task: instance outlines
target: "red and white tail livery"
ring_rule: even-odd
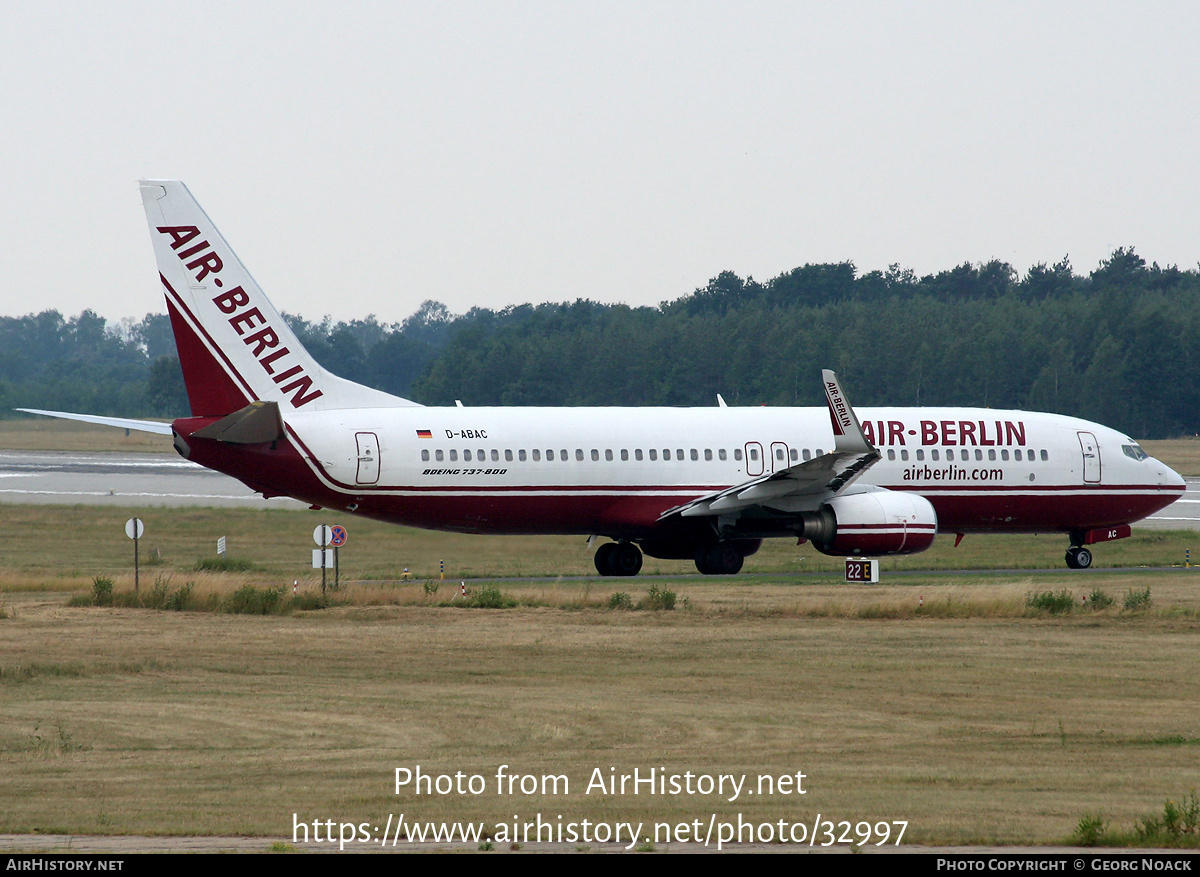
[[[233,476],[268,497],[280,495],[388,522],[464,532],[608,536],[595,555],[601,574],[634,575],[644,556],[691,559],[702,573],[736,573],[767,537],[808,539],[821,552],[843,555],[909,554],[927,549],[938,532],[1061,532],[1069,536],[1068,566],[1090,566],[1090,544],[1130,535],[1130,524],[1172,503],[1185,489],[1181,478],[1123,434],[1095,423],[1053,414],[971,408],[853,408],[833,371],[822,372],[827,405],[819,408],[708,408],[513,408],[427,407],[335,377],[312,360],[182,182],[153,180],[140,185],[192,411],[170,426],[181,455]],[[67,415],[126,427],[131,421]]]

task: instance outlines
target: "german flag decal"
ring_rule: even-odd
[[[425,429],[418,429],[416,431],[418,438],[427,439],[432,439],[432,434],[431,430]]]

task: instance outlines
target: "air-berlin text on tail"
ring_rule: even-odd
[[[901,421],[864,420],[862,426],[866,439],[876,446],[904,446],[908,444],[947,446],[974,446],[978,447],[1009,446],[1025,447],[1026,443],[1026,430],[1024,421],[998,420],[920,420],[918,427],[912,427]]]
[[[250,297],[241,285],[214,296],[211,301],[224,315],[230,315],[228,322],[246,346],[252,346],[251,353],[270,378],[285,394],[290,393],[291,404],[297,409],[323,395],[321,389],[313,389],[313,379],[305,373],[303,366],[287,359],[291,352],[286,346],[279,346],[280,339],[258,307],[249,307]],[[196,226],[157,227],[157,231],[170,237],[172,249],[199,283],[212,276],[210,282],[220,290],[224,285],[223,279],[216,276],[224,267],[223,261],[206,239],[191,243],[202,234]]]

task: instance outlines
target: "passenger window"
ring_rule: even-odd
[[[808,449],[803,449],[803,461],[809,461],[812,457],[811,451]]]
[[[1022,450],[1017,448],[1014,452],[1014,458],[1017,462],[1022,460]]]
[[[889,448],[887,451],[887,456],[888,460],[893,461],[896,459],[896,454],[894,449]]]
[[[743,454],[742,449],[738,448],[734,450],[734,461],[741,462],[743,458]]]
[[[584,454],[582,449],[576,449],[575,456],[577,461],[584,461]]]
[[[559,453],[560,453],[560,460],[565,462],[569,460],[569,457],[567,449],[561,449]]]
[[[634,456],[636,461],[643,461],[643,453],[642,449],[635,449]]]
[[[531,453],[532,455],[532,461],[536,462],[540,462],[541,454],[540,449],[533,449]]]
[[[629,461],[629,453],[627,449],[621,449],[620,454],[620,459],[623,461]]]
[[[490,453],[491,459],[494,463],[499,461],[499,453],[497,449],[492,449]]]
[[[758,448],[751,448],[749,451],[749,457],[751,461],[757,462],[759,458],[758,452]]]
[[[1001,452],[1001,459],[1006,462],[1009,458],[1009,453],[1007,449],[1003,449]]]
[[[989,449],[988,454],[988,458],[991,462],[996,460],[996,453],[994,449]]]
[[[975,460],[980,462],[983,458],[982,451],[981,449],[975,449]]]
[[[785,458],[783,448],[775,448],[775,454],[776,460],[782,462]]]
[[[596,449],[591,449],[591,460],[595,462],[599,460],[599,451]]]
[[[421,460],[426,462],[430,460],[430,452],[426,449],[421,451]]]
[[[663,455],[663,460],[669,461],[671,458],[671,453],[669,449],[663,449],[662,453]]]
[[[453,462],[458,460],[458,451],[453,449],[449,451],[449,459]]]
[[[798,453],[797,449],[793,448],[790,451],[790,462],[798,462]]]
[[[522,462],[526,461],[527,457],[526,450],[521,448],[518,452],[518,460]]]
[[[698,450],[694,448],[690,450],[690,459],[693,461],[698,461],[699,457]]]
[[[684,453],[683,449],[677,449],[676,454],[676,459],[680,460],[680,461],[684,460]]]
[[[463,450],[463,457],[464,461],[470,462],[472,459],[472,453],[469,449]]]
[[[727,461],[727,454],[726,449],[722,448],[718,450],[718,459],[721,461]]]
[[[946,449],[946,458],[948,461],[952,461],[955,459],[954,454],[954,449]]]
[[[713,461],[712,449],[705,449],[704,453],[704,457],[705,461]]]
[[[513,462],[513,453],[511,449],[506,449],[504,452],[505,462]]]
[[[649,453],[649,461],[657,461],[657,449],[650,449],[648,453]]]
[[[1040,452],[1040,458],[1043,462],[1048,460],[1048,454],[1047,450],[1043,449]]]
[[[477,455],[476,459],[480,462],[485,462],[487,458],[485,449],[481,449],[477,451]]]
[[[931,451],[931,460],[935,461],[939,461],[939,452],[936,448]]]
[[[605,460],[609,462],[613,461],[613,451],[610,449],[605,449]]]
[[[907,449],[902,449],[900,453],[902,461],[908,461],[909,457]]]
[[[924,449],[918,449],[915,453],[915,459],[918,461],[924,461]]]
[[[547,449],[545,453],[547,461],[555,461],[555,453],[553,449]]]

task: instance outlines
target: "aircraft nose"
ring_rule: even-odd
[[[1184,478],[1167,465],[1156,459],[1158,471],[1158,480],[1160,487],[1168,488],[1181,489],[1185,487],[1185,482]]]

